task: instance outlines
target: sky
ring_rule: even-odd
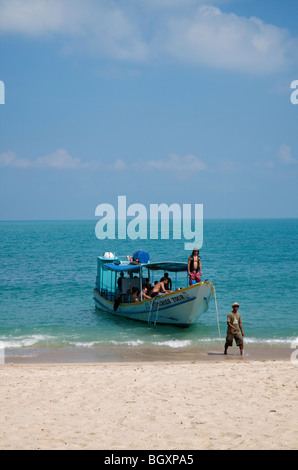
[[[291,83],[298,79],[298,0],[0,0],[0,81],[5,85],[5,103],[0,105],[0,220],[45,220],[94,219],[97,205],[107,202],[117,208],[118,195],[126,195],[128,204],[203,204],[205,218],[231,218],[298,217],[297,201],[298,151],[298,105],[291,102]]]

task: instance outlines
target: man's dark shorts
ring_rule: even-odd
[[[240,332],[233,333],[229,333],[228,331],[226,339],[226,345],[228,346],[232,346],[233,344],[233,340],[235,339],[237,347],[243,344],[243,338]]]

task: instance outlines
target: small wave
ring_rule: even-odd
[[[278,345],[282,345],[289,346],[289,348],[292,343],[297,342],[298,344],[298,338],[262,338],[248,337],[244,337],[245,343],[248,344],[257,344]]]
[[[53,346],[58,344],[59,346],[79,348],[90,348],[105,345],[136,347],[144,345],[162,347],[167,347],[175,349],[182,348],[186,348],[190,346],[210,345],[211,344],[225,341],[225,335],[221,338],[215,337],[207,337],[178,340],[179,339],[169,339],[155,338],[155,342],[151,337],[151,341],[138,339],[117,340],[113,339],[109,339],[101,340],[89,338],[84,341],[84,338],[66,337],[62,338],[60,336],[36,334],[24,335],[16,336],[4,335],[0,336],[0,349],[8,349],[29,348],[33,346],[42,347],[50,345]],[[293,347],[297,347],[298,343],[298,337],[295,336],[282,338],[261,338],[244,336],[244,340],[246,345],[259,345]]]
[[[20,348],[29,347],[43,341],[48,341],[54,338],[50,336],[40,335],[30,335],[32,336],[9,337],[3,337],[0,341],[0,348]]]
[[[107,344],[105,343],[112,344],[118,346],[124,345],[131,346],[138,346],[144,344],[144,342],[140,340],[135,340],[121,341],[111,340],[109,341],[92,341],[88,342],[80,341],[70,341],[68,344],[75,347],[91,348],[97,345]]]
[[[82,342],[76,341],[78,342],[70,341],[68,344],[75,347],[80,347],[85,348],[83,347],[90,348],[91,348],[97,344],[101,343],[99,342],[94,341],[92,342]]]
[[[131,340],[119,342],[119,341],[112,340],[111,343],[117,345],[123,345],[134,346],[138,346],[144,344],[144,341],[138,339],[136,340]]]
[[[159,346],[167,346],[173,348],[183,348],[191,345],[193,341],[189,340],[170,340],[168,341],[155,342],[152,344]]]

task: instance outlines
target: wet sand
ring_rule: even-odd
[[[235,346],[229,348],[227,357],[223,353],[223,345],[204,345],[193,347],[175,348],[154,346],[150,347],[139,346],[129,347],[114,346],[86,348],[57,348],[37,349],[31,348],[10,350],[6,350],[6,354],[4,359],[5,363],[92,363],[115,362],[148,362],[171,361],[175,362],[188,361],[225,361],[234,359],[239,360],[243,359],[248,360],[289,360],[294,350],[286,347],[267,345],[263,346],[247,345],[245,346],[243,358],[239,355],[239,349]]]

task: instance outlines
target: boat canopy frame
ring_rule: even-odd
[[[130,263],[106,263],[101,267],[110,271],[112,276],[114,272],[113,281],[111,276],[111,280],[110,288],[108,293],[109,297],[114,298],[112,297],[118,293],[117,285],[118,279],[121,274],[127,272],[132,280],[132,274],[138,274],[138,287],[142,297],[142,292],[143,280],[147,278],[154,278],[154,274],[158,271],[168,272],[171,273],[175,273],[175,278],[174,282],[176,291],[178,287],[178,273],[186,273],[186,277],[188,280],[188,270],[187,263],[181,262],[163,261],[165,262],[145,263],[136,264]],[[147,277],[142,269],[147,269],[148,271]],[[132,283],[130,283],[130,290],[133,288]],[[152,272],[152,276],[150,276],[150,271]]]
[[[110,270],[117,272],[123,272],[128,271],[139,272],[141,269],[142,265],[138,264],[139,265],[131,264],[120,264],[111,263],[107,264],[104,264],[103,267]]]
[[[163,262],[150,263],[138,264],[120,264],[112,263],[104,264],[103,267],[113,271],[119,272],[130,271],[135,271],[137,272],[141,270],[141,268],[146,268],[150,270],[158,271],[159,270],[173,272],[187,272],[188,268],[187,263],[181,262],[174,262],[167,261]]]
[[[159,270],[173,272],[188,272],[188,267],[187,263],[181,262],[173,262],[165,261],[167,262],[162,262],[150,263],[145,266],[150,270],[158,271]]]

